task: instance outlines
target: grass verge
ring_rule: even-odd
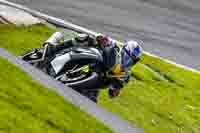
[[[167,63],[157,58],[151,57],[145,55],[140,63],[132,68],[133,73],[132,74],[133,78],[129,83],[124,89],[119,97],[115,99],[111,100],[106,97],[107,94],[105,90],[101,95],[100,100],[101,105],[107,108],[111,111],[116,113],[133,123],[135,123],[139,126],[144,128],[148,133],[196,133],[200,132],[200,115],[199,111],[200,103],[199,105],[200,95],[200,75],[183,69]]]
[[[144,55],[141,62],[132,68],[132,78],[128,85],[124,88],[120,96],[114,99],[108,99],[106,90],[102,91],[99,100],[100,105],[117,114],[135,124],[145,129],[149,133],[180,133],[189,133],[191,132],[196,133],[200,133],[200,106],[199,102],[200,98],[200,75],[183,69],[170,64],[163,61],[157,58],[152,57]],[[43,42],[53,31],[45,27],[35,26],[27,28],[13,28],[13,29],[8,26],[7,28],[1,27],[0,32],[1,33],[0,40],[0,46],[4,47],[8,49],[18,55],[32,48],[41,46],[41,42]],[[32,45],[27,44],[27,42],[31,42]],[[10,33],[10,29],[15,30]],[[7,39],[9,42],[5,43]],[[30,41],[32,39],[34,42]]]
[[[0,58],[0,124],[0,132],[5,133],[11,132],[22,133],[47,133],[45,132],[54,133],[112,133],[112,131],[92,117],[85,113],[81,111],[68,102],[64,101],[64,99],[48,89],[38,84],[34,81],[22,71],[4,59]],[[22,27],[18,28],[13,26],[6,26],[0,25],[0,46],[8,49],[16,54],[20,54],[29,49],[37,46],[38,47],[41,41],[42,41],[53,32],[46,27],[42,25],[38,25],[32,26],[28,28]]]

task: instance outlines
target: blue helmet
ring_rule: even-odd
[[[124,68],[129,67],[137,62],[140,58],[142,54],[142,49],[140,45],[137,43],[139,42],[133,41],[132,40],[130,41],[125,42],[125,43],[122,50],[122,68]]]

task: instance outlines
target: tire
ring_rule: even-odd
[[[41,58],[43,53],[42,52],[40,49],[33,49],[33,50],[28,52],[21,56],[22,60],[26,61],[27,62],[40,59]]]
[[[63,81],[62,77],[64,76],[65,72],[65,69],[60,76],[56,74],[51,65],[50,64],[47,68],[47,73],[52,77],[56,79],[66,85],[76,90],[89,89],[94,89],[99,88],[99,86],[103,83],[102,76],[96,72],[92,72],[85,74],[87,75],[78,75],[78,77],[73,77],[72,79],[65,80],[65,78]],[[81,79],[81,76],[83,77]],[[75,78],[75,80],[73,79],[74,78]],[[63,76],[61,76],[62,74]]]
[[[46,68],[43,66],[45,66],[45,62],[43,62],[41,61],[43,54],[43,50],[42,48],[38,49],[40,48],[36,49],[32,49],[34,50],[28,52],[21,56],[20,57],[21,59],[35,67],[43,71],[44,72],[46,72]]]
[[[101,78],[99,74],[95,72],[92,72],[88,77],[82,80],[70,83],[66,83],[64,84],[72,88],[77,90],[88,89],[94,89],[99,88],[100,85],[101,87],[102,82]]]

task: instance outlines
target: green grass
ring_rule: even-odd
[[[105,90],[100,97],[100,104],[105,107],[109,109],[109,110],[118,114],[124,118],[137,125],[144,128],[148,133],[200,133],[200,102],[200,75],[196,73],[191,72],[167,63],[157,58],[151,57],[144,55],[142,61],[138,64],[132,68],[132,79],[128,85],[124,89],[119,97],[111,100],[106,97],[107,94]],[[145,65],[154,71],[155,72],[150,71]]]
[[[167,63],[157,58],[152,57],[144,55],[141,62],[132,68],[132,78],[128,85],[124,87],[122,92],[119,97],[112,99],[108,98],[106,89],[102,92],[99,98],[99,104],[102,106],[128,120],[135,125],[143,128],[149,133],[199,133],[200,131],[200,75],[196,73],[191,72]],[[45,40],[53,31],[43,27],[39,29],[37,25],[30,28],[14,28],[14,32],[6,32],[8,28],[3,29],[5,30],[0,29],[1,36],[0,37],[0,45],[8,49],[16,54],[21,54],[27,50],[31,48],[41,46],[41,41]],[[35,34],[38,34],[38,42],[35,41],[32,45],[28,45],[26,42],[33,38],[33,42],[35,40],[34,38]],[[3,43],[4,42],[10,38],[17,38],[13,41],[9,40],[7,44]],[[23,32],[23,38],[19,35]],[[2,36],[2,33],[8,34]],[[29,32],[35,32],[33,34]]]
[[[34,81],[25,73],[4,59],[0,58],[0,123],[0,133],[8,133],[12,132],[19,133],[80,133],[112,133],[112,131],[98,121],[66,101],[55,93],[42,86],[38,84]],[[26,28],[19,28],[7,26],[1,26],[0,31],[0,46],[4,47],[17,54],[25,51],[30,48],[40,45],[40,41],[46,39],[47,36],[49,36],[50,32],[47,28],[41,25],[39,25]],[[11,32],[7,32],[6,29],[10,31]]]
[[[52,34],[55,31],[41,24],[39,24],[27,27],[17,27],[13,25],[4,25],[0,24],[0,47],[7,49],[16,55],[20,55],[26,52],[28,51],[26,50],[32,50],[30,49],[35,48],[42,47],[43,42],[47,40]],[[70,36],[74,35],[74,32],[70,32],[66,35]]]
[[[23,53],[33,48],[42,46],[42,42],[44,42],[47,37],[51,35],[53,31],[48,28],[43,26],[44,25],[39,25],[31,26],[27,28],[23,27],[17,27],[9,25],[0,25],[0,47],[2,47],[9,50],[13,53],[14,53],[18,55]]]

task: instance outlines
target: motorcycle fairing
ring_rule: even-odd
[[[58,56],[59,57],[54,58],[51,62],[51,64],[56,74],[59,73],[66,63],[67,62],[71,59],[70,53],[66,53],[66,54]]]
[[[51,62],[51,64],[56,74],[57,74],[62,70],[66,63],[70,61],[71,60],[92,60],[101,62],[103,61],[103,57],[102,57],[100,52],[97,49],[93,48],[74,48],[76,49],[71,49],[73,50],[62,55],[60,55],[54,58]]]

